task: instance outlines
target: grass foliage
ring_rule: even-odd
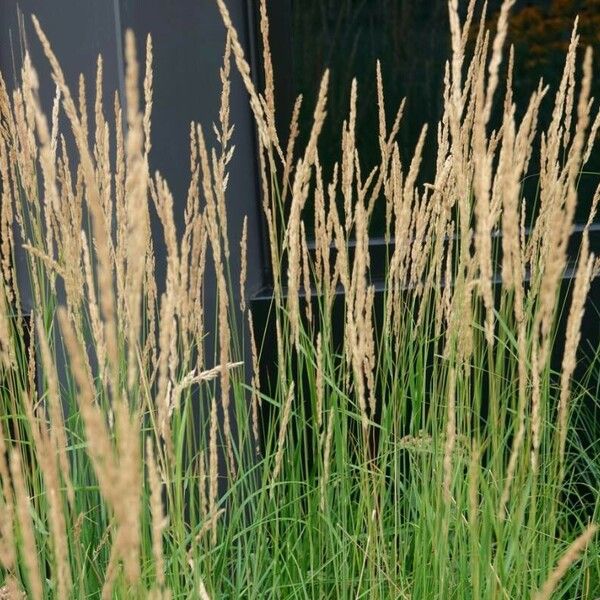
[[[147,41],[145,64],[139,65],[132,33],[126,34],[126,98],[102,99],[102,60],[94,92],[70,90],[40,24],[33,19],[57,88],[54,109],[47,118],[39,104],[37,72],[26,58],[17,90],[0,85],[1,268],[0,295],[0,557],[5,597],[52,598],[535,598],[596,599],[600,594],[600,547],[594,536],[598,514],[599,453],[593,413],[598,395],[598,349],[579,348],[586,298],[600,267],[588,244],[599,197],[578,199],[578,182],[593,149],[600,118],[591,97],[592,55],[579,52],[575,28],[561,82],[542,82],[517,121],[511,91],[512,53],[503,50],[511,1],[505,1],[494,32],[477,29],[473,1],[461,22],[456,0],[449,1],[452,54],[446,66],[442,120],[424,130],[411,160],[405,160],[396,141],[403,110],[387,123],[383,85],[377,68],[380,162],[367,172],[358,155],[355,126],[359,90],[353,85],[336,170],[326,181],[319,163],[319,137],[327,115],[328,73],[324,73],[306,146],[297,148],[299,100],[288,132],[277,132],[266,6],[261,3],[265,87],[257,90],[223,0],[217,0],[228,34],[221,74],[223,89],[219,122],[209,140],[199,123],[190,128],[190,182],[182,229],[177,232],[173,196],[161,174],[151,174],[152,44]],[[257,126],[262,197],[274,283],[267,327],[253,322],[245,292],[246,228],[240,245],[229,238],[226,216],[237,200],[226,196],[235,135],[229,114],[229,84],[232,67],[242,75]],[[384,282],[373,279],[368,225],[375,209],[385,211],[388,244]],[[578,200],[592,206],[576,258],[568,250]],[[437,169],[432,182],[419,185],[420,158],[425,144],[437,144]],[[150,223],[159,221],[166,250],[166,278],[159,282]],[[259,368],[260,357],[271,345],[277,352],[269,380]],[[522,180],[535,172],[539,181],[535,197],[522,197]],[[544,128],[536,120],[541,102],[554,106],[552,122]],[[19,310],[25,280],[35,302],[31,316]],[[27,273],[15,271],[16,254],[27,252]],[[240,281],[228,265],[239,254],[242,265]],[[204,295],[205,285],[218,290],[215,307]],[[315,230],[315,243],[306,239],[307,222]],[[508,81],[500,81],[500,65],[508,65]]]

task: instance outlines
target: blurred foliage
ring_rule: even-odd
[[[594,49],[597,61],[600,48],[600,0],[548,0],[541,2],[518,2],[511,13],[509,24],[508,42],[515,46],[515,81],[517,108],[523,110],[527,98],[542,77],[553,89],[558,85],[564,65],[564,58],[568,48],[576,17],[579,16],[580,49],[581,55],[586,46],[591,45]],[[594,96],[598,97],[600,86],[599,68],[595,65]],[[495,10],[486,25],[494,31],[499,10]]]

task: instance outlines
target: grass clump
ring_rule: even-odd
[[[39,23],[34,19],[58,91],[50,121],[40,109],[37,73],[26,58],[19,87],[12,94],[0,83],[1,283],[0,564],[9,597],[263,598],[268,597],[384,598],[596,598],[600,592],[600,557],[597,538],[599,466],[593,419],[598,379],[597,349],[579,349],[586,299],[599,267],[588,242],[600,192],[594,196],[576,260],[568,254],[581,173],[591,154],[600,121],[590,95],[592,56],[588,50],[579,66],[575,29],[556,93],[542,82],[518,121],[510,86],[514,55],[502,55],[510,0],[504,3],[494,35],[481,29],[471,36],[474,2],[461,23],[456,0],[449,2],[452,55],[446,66],[442,119],[436,124],[437,168],[433,181],[418,185],[421,153],[431,139],[425,127],[410,161],[403,161],[396,141],[404,106],[391,124],[386,122],[383,85],[377,68],[380,162],[368,174],[362,170],[355,135],[357,88],[354,83],[338,163],[326,180],[319,161],[319,137],[327,115],[328,73],[322,79],[307,145],[297,148],[299,99],[284,148],[275,126],[275,103],[265,4],[260,3],[266,90],[257,90],[224,2],[218,2],[228,33],[222,72],[223,91],[214,147],[198,123],[190,131],[190,182],[182,231],[176,231],[173,198],[165,179],[149,171],[152,94],[152,44],[147,41],[145,67],[139,67],[133,35],[126,34],[126,98],[115,96],[109,119],[102,96],[102,63],[99,59],[92,124],[87,118],[85,84],[73,95]],[[244,292],[245,266],[237,283],[228,266],[238,247],[228,236],[226,191],[234,134],[229,118],[229,77],[233,62],[244,79],[258,131],[258,154],[274,284],[268,327],[258,329]],[[371,278],[370,219],[378,203],[385,207],[388,248],[383,283]],[[13,266],[21,245],[27,253],[29,282],[35,306],[32,316],[20,313],[21,275]],[[161,223],[166,251],[166,278],[158,282],[152,219]],[[536,198],[521,197],[537,143],[539,184]],[[272,379],[259,372],[260,357],[269,343],[277,347]],[[554,102],[552,122],[545,128],[536,121],[541,102]],[[208,277],[214,277],[217,304],[212,308],[202,293]],[[500,86],[499,67],[508,61],[508,82]],[[239,251],[245,264],[248,232],[245,227]],[[490,119],[499,105],[502,124],[493,130]],[[70,129],[61,131],[59,114],[64,113]],[[315,230],[315,242],[307,240],[307,222]]]

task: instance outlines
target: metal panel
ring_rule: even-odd
[[[80,73],[84,75],[89,98],[94,89],[98,54],[103,55],[104,97],[110,99],[116,90],[122,87],[122,59],[120,49],[120,36],[116,32],[116,24],[115,1],[98,2],[93,0],[55,0],[51,2],[3,0],[0,4],[0,68],[9,88],[13,88],[20,75],[25,49],[29,50],[33,65],[37,71],[40,82],[40,94],[42,105],[46,113],[50,113],[55,91],[48,64],[32,24],[31,16],[35,13],[61,63],[69,87],[76,93]],[[32,309],[32,299],[27,283],[25,254],[18,252],[16,258],[16,271],[23,290],[22,297],[23,309],[28,312]],[[64,131],[68,131],[68,126],[63,119]],[[88,101],[88,109],[94,110],[92,105]]]

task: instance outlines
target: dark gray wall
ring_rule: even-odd
[[[151,171],[159,170],[167,180],[174,195],[176,223],[182,225],[189,177],[189,130],[191,120],[201,123],[210,144],[215,142],[211,124],[218,121],[221,85],[219,74],[225,43],[225,31],[214,0],[20,0],[0,0],[0,68],[12,88],[21,68],[23,31],[40,79],[42,104],[49,115],[55,90],[48,65],[31,24],[31,14],[36,13],[64,70],[68,83],[73,91],[77,89],[79,72],[85,75],[89,90],[93,91],[98,53],[104,57],[104,92],[106,117],[112,119],[112,97],[116,89],[123,99],[123,38],[126,28],[134,29],[138,42],[138,55],[143,56],[146,34],[152,33],[154,45],[154,99],[152,125]],[[248,298],[262,287],[264,275],[264,248],[259,207],[254,128],[245,90],[234,66],[232,67],[231,120],[235,127],[232,143],[237,147],[231,164],[227,200],[228,222],[232,253],[231,268],[233,283],[237,285],[240,266],[238,250],[244,216],[248,215]],[[242,41],[249,47],[249,0],[228,0],[228,5]],[[209,258],[205,288],[206,324],[214,323],[216,287]],[[164,280],[165,260],[160,227],[155,217],[153,225],[158,281]],[[215,331],[206,337],[206,361],[211,367],[214,351]],[[20,280],[27,281],[24,253],[18,253],[16,269]],[[31,294],[25,289],[22,300],[26,313],[32,310]],[[207,407],[194,402],[194,409],[206,415]],[[225,460],[221,455],[220,472],[224,474]],[[204,425],[200,418],[196,421],[200,431]],[[225,490],[225,479],[221,478],[221,490]],[[249,347],[244,350],[249,361]]]
[[[31,17],[34,13],[38,18],[60,60],[69,84],[76,91],[79,72],[84,73],[89,84],[94,85],[97,54],[103,54],[105,78],[105,93],[109,94],[119,85],[122,34],[118,33],[119,21],[118,2],[111,0],[96,1],[90,0],[55,0],[48,2],[41,0],[3,0],[0,4],[0,65],[6,80],[13,82],[22,62],[22,47],[25,42],[29,47],[34,65],[39,73],[43,100],[50,101],[53,94],[53,87],[48,68],[31,22]],[[22,28],[18,26],[20,13]]]
[[[200,122],[209,143],[216,143],[211,123],[218,122],[221,85],[219,71],[222,64],[225,41],[225,31],[215,0],[120,0],[122,28],[132,28],[141,44],[149,32],[153,36],[155,68],[151,168],[159,170],[167,179],[176,198],[181,223],[189,178],[189,127],[192,120]],[[244,214],[248,216],[249,238],[248,254],[251,258],[248,268],[249,291],[256,290],[262,285],[262,247],[257,196],[258,191],[254,129],[246,93],[234,65],[232,65],[231,122],[236,125],[232,142],[237,147],[231,166],[227,198],[228,222],[232,252],[232,273],[239,273],[239,256],[232,250],[239,247]],[[247,0],[228,0],[228,6],[243,43],[248,47]],[[213,302],[214,286],[207,288],[207,302]]]
[[[133,29],[138,40],[139,54],[143,54],[146,35],[151,32],[154,43],[154,100],[152,134],[151,171],[159,170],[168,181],[175,198],[176,221],[182,223],[189,176],[189,127],[192,120],[201,123],[210,142],[215,142],[211,124],[217,121],[221,86],[219,75],[225,41],[225,31],[214,0],[1,0],[0,5],[0,67],[7,81],[13,85],[21,66],[24,36],[40,78],[42,103],[49,114],[54,92],[48,65],[32,26],[31,15],[36,14],[50,41],[72,89],[76,91],[79,73],[85,74],[89,91],[93,90],[97,55],[102,54],[104,61],[104,92],[107,117],[111,117],[112,97],[115,90],[123,88],[123,62],[122,41],[126,27]],[[227,199],[232,250],[238,247],[244,215],[248,214],[249,226],[248,279],[249,295],[263,285],[263,247],[258,206],[254,127],[241,79],[232,68],[231,119],[235,125],[234,140],[236,151],[232,164]],[[243,42],[248,47],[248,2],[244,0],[229,0],[228,5]],[[209,281],[206,292],[208,306],[214,302],[214,285]],[[239,272],[239,257],[233,252],[232,272]],[[164,271],[160,261],[160,239],[157,245],[159,279]],[[23,269],[22,257],[18,257],[18,269]],[[25,309],[30,308],[30,300],[24,298]]]
[[[118,15],[111,0],[101,2],[68,0],[45,2],[41,0],[2,0],[0,4],[0,69],[7,84],[11,90],[19,80],[25,49],[28,48],[39,78],[41,100],[46,113],[50,115],[55,89],[48,65],[32,24],[31,15],[36,14],[61,62],[68,84],[76,94],[80,72],[85,75],[87,90],[94,91],[97,55],[102,53],[104,61],[104,98],[110,98],[122,80],[121,35],[117,35]],[[22,292],[21,297],[24,311],[29,312],[33,307],[28,283],[25,253],[16,251],[16,270]],[[20,242],[18,232],[14,231],[18,247]]]

